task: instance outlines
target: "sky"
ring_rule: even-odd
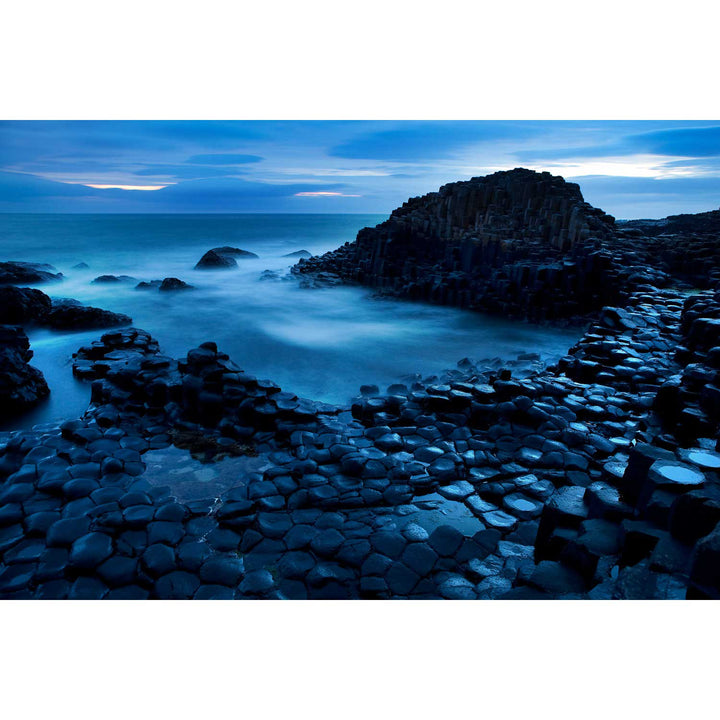
[[[127,121],[0,121],[0,212],[141,213],[145,212],[388,213],[411,197],[436,190],[443,184],[516,167],[545,170],[579,184],[586,200],[618,218],[656,218],[683,212],[700,212],[720,208],[720,121]]]

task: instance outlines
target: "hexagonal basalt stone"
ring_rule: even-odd
[[[503,531],[508,531],[512,530],[517,526],[518,520],[513,516],[501,510],[497,510],[485,513],[482,516],[483,521],[490,527]]]
[[[240,535],[230,530],[217,528],[209,533],[206,538],[208,544],[214,549],[221,552],[237,550],[241,539]]]
[[[331,528],[322,531],[313,537],[311,541],[310,546],[317,555],[328,558],[334,556],[346,538],[336,529]]]
[[[274,587],[274,580],[270,572],[264,569],[248,572],[240,585],[239,591],[244,595],[257,595],[266,593]]]
[[[125,557],[117,555],[103,562],[97,569],[98,576],[110,587],[113,588],[132,584],[136,578],[137,568],[138,562],[136,558]]]
[[[278,570],[284,578],[297,579],[303,579],[315,565],[315,560],[309,553],[301,551],[293,551],[285,554],[278,563]]]
[[[20,563],[6,567],[0,571],[0,593],[11,593],[28,588],[32,580],[36,567],[35,563]]]
[[[72,518],[64,518],[57,521],[48,529],[46,537],[46,542],[49,547],[56,547],[69,546],[79,538],[87,533],[90,527],[90,520],[86,517],[76,517]]]
[[[185,533],[184,527],[181,522],[153,521],[147,526],[148,540],[148,544],[163,543],[172,546],[177,545],[182,539]]]
[[[431,547],[442,557],[451,557],[457,552],[462,544],[464,537],[457,529],[449,525],[441,525],[436,528],[430,536],[429,541]]]
[[[392,559],[398,558],[406,545],[407,541],[399,531],[380,531],[370,535],[369,540],[374,550]]]
[[[195,575],[184,571],[177,570],[164,575],[157,580],[154,587],[155,595],[160,599],[192,599],[200,584],[199,578]]]
[[[299,524],[292,527],[285,536],[285,542],[288,548],[292,550],[308,547],[312,540],[320,531],[311,525]]]
[[[151,577],[155,578],[166,574],[175,568],[176,564],[175,554],[172,548],[166,545],[160,544],[155,544],[147,547],[142,554],[140,560],[143,570]],[[200,565],[201,560],[198,559],[197,566],[189,569],[196,570]]]
[[[409,522],[402,530],[403,535],[408,542],[425,542],[429,537],[428,532],[423,527],[413,522]]]
[[[474,487],[467,481],[463,480],[438,488],[437,493],[449,500],[461,501],[474,493],[475,491]]]
[[[112,554],[113,548],[112,538],[104,533],[91,532],[74,541],[71,550],[69,560],[69,564],[74,567],[83,570],[92,570],[98,566]]]
[[[385,580],[391,593],[398,595],[405,596],[409,595],[420,579],[420,575],[415,572],[410,568],[400,562],[394,562],[385,574]]]
[[[176,502],[168,502],[157,509],[155,513],[155,520],[159,520],[173,522],[181,522],[187,517],[187,509],[182,505]]]
[[[517,517],[523,519],[530,519],[541,515],[543,507],[542,503],[527,496],[521,493],[513,493],[503,498],[503,507],[512,514]]]
[[[243,561],[236,557],[211,557],[206,560],[201,567],[199,574],[202,581],[206,583],[231,587],[235,587],[240,580],[243,574]]]
[[[288,515],[277,513],[258,513],[256,521],[256,526],[259,532],[266,537],[277,538],[283,537],[292,527],[292,521]]]
[[[130,527],[139,528],[147,526],[154,518],[155,509],[150,505],[135,505],[124,508],[123,512],[123,518],[125,523]]]
[[[80,577],[71,585],[68,595],[68,599],[83,600],[98,600],[104,598],[108,592],[108,588],[103,582],[96,578],[90,577]]]
[[[405,548],[400,560],[420,577],[428,575],[433,568],[438,558],[437,553],[425,542],[413,542]]]

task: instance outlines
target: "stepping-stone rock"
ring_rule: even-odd
[[[413,543],[420,542],[425,542],[429,537],[428,532],[422,527],[414,522],[410,522],[402,529],[402,533],[406,540]]]
[[[305,577],[315,565],[315,560],[309,553],[302,551],[292,551],[285,554],[278,563],[278,569],[280,573],[284,578],[295,579],[301,579]]]
[[[400,559],[403,563],[420,577],[426,577],[436,564],[438,557],[437,553],[431,548],[427,542],[421,541],[415,541],[408,545],[405,549]]]
[[[164,543],[171,546],[176,546],[181,540],[185,533],[182,522],[154,521],[147,526],[148,540],[148,544],[160,543]]]
[[[166,545],[161,544],[149,545],[142,554],[140,561],[143,569],[150,577],[157,578],[170,572],[176,565],[175,554],[172,548]],[[187,569],[198,569],[195,567]],[[197,566],[199,568],[199,560]]]
[[[394,562],[385,574],[385,579],[389,589],[395,595],[405,596],[410,594],[412,590],[420,579],[420,575],[407,566],[400,562]]]
[[[585,589],[585,584],[581,576],[576,572],[556,562],[548,560],[542,560],[536,567],[529,581],[530,585],[552,595],[561,595],[569,593],[582,593]]]
[[[449,525],[440,525],[430,534],[429,543],[432,548],[439,555],[443,557],[451,557],[458,551],[464,539],[462,533],[455,528]]]
[[[483,514],[482,515],[482,519],[488,527],[504,531],[511,531],[518,525],[518,519],[512,515],[501,510],[494,510]]]
[[[437,491],[441,496],[451,500],[461,501],[473,494],[475,492],[475,488],[467,481],[462,480],[451,484],[440,487]]]
[[[132,584],[136,579],[137,568],[138,562],[136,558],[125,557],[116,555],[103,562],[97,569],[98,576],[111,588],[119,587]]]
[[[225,529],[217,528],[209,533],[206,539],[208,544],[214,549],[221,552],[230,551],[235,551],[240,544],[241,538],[238,534],[231,530]]]
[[[407,542],[400,532],[390,531],[379,531],[371,535],[369,539],[372,546],[375,551],[392,559],[398,558],[402,552]]]
[[[111,555],[113,551],[113,543],[111,537],[103,533],[95,532],[91,532],[74,541],[70,553],[69,560],[69,564],[74,567],[83,570],[91,570],[95,568],[99,565]]]
[[[199,575],[201,580],[206,583],[234,587],[238,584],[243,574],[243,565],[242,560],[236,557],[211,557],[204,562],[200,569]]]
[[[196,575],[183,571],[175,570],[159,578],[156,582],[154,588],[155,595],[160,599],[192,599],[200,584],[200,580]]]
[[[521,493],[513,493],[503,498],[503,507],[511,514],[521,519],[529,519],[541,516],[543,507],[542,503]]]
[[[274,587],[274,580],[271,574],[268,570],[263,569],[252,571],[247,573],[241,584],[239,589],[242,594],[247,595],[257,595],[266,593]]]
[[[99,600],[104,598],[108,592],[108,588],[103,582],[96,578],[92,577],[78,577],[71,586],[68,595],[68,599],[75,600]]]
[[[310,546],[317,555],[327,558],[332,557],[339,549],[345,540],[345,538],[337,529],[331,528],[323,531],[313,537],[311,541]]]

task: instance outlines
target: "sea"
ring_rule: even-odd
[[[66,276],[62,282],[37,286],[53,298],[73,298],[86,304],[131,315],[134,326],[146,330],[159,341],[163,353],[179,358],[202,342],[212,340],[246,371],[274,382],[299,396],[336,404],[347,404],[363,384],[377,384],[381,389],[419,373],[423,377],[454,367],[466,356],[475,361],[487,358],[514,359],[523,352],[537,352],[547,363],[558,359],[581,337],[582,329],[539,326],[452,308],[376,298],[368,288],[346,286],[321,289],[304,289],[291,277],[275,280],[261,279],[267,269],[284,278],[297,259],[286,255],[302,250],[319,255],[354,239],[359,229],[382,222],[386,216],[350,214],[172,214],[121,215],[101,214],[0,214],[0,259],[50,263]],[[103,331],[63,332],[28,328],[34,364],[43,372],[51,389],[50,399],[2,429],[21,429],[82,415],[89,402],[89,386],[72,378],[72,353],[102,335]],[[207,249],[228,245],[257,253],[258,259],[238,259],[238,269],[202,271],[193,268]],[[167,292],[135,290],[138,281],[159,280],[174,276],[195,286],[193,291]],[[111,284],[93,284],[92,279],[104,274],[132,276],[133,281]],[[87,270],[73,267],[86,262]]]

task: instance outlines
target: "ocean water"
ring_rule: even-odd
[[[305,290],[294,280],[276,281],[259,279],[266,268],[284,276],[296,260],[283,255],[303,249],[317,255],[352,240],[360,228],[383,221],[384,215],[0,215],[0,259],[51,263],[66,276],[64,282],[37,286],[52,297],[65,297],[132,316],[134,326],[148,330],[159,342],[163,352],[178,358],[203,341],[212,340],[244,369],[301,396],[333,403],[347,403],[363,384],[378,384],[381,388],[412,373],[433,374],[455,366],[463,357],[512,359],[522,352],[537,352],[548,361],[561,356],[580,336],[581,330],[532,326],[456,309],[373,298],[367,289],[352,287]],[[17,428],[79,415],[88,406],[89,386],[72,379],[71,356],[80,346],[100,336],[103,331],[59,332],[39,329],[29,331],[34,365],[42,370],[51,388],[51,400],[11,424]],[[254,252],[260,259],[238,259],[238,270],[196,271],[193,266],[208,249],[225,244]],[[192,291],[172,293],[134,290],[135,282],[108,285],[90,283],[100,274],[129,275],[139,281],[177,277],[197,287]],[[72,269],[79,262],[88,263],[89,270]]]

